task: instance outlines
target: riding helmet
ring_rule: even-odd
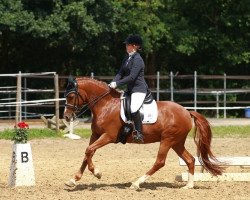
[[[129,44],[136,45],[142,47],[142,39],[139,35],[135,34],[136,35],[129,35],[124,42],[125,44]]]

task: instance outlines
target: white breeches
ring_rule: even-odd
[[[137,93],[132,93],[131,96],[131,113],[134,113],[138,111],[142,105],[144,100],[146,96],[146,93],[142,93],[136,92]]]

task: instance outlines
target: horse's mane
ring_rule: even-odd
[[[99,80],[88,77],[76,77],[76,79],[79,85],[80,84],[82,83],[80,82],[88,82],[92,83],[98,87],[101,88],[105,89],[109,88],[108,84],[106,82]],[[117,94],[120,94],[120,92],[115,89],[112,89],[111,92],[113,92]]]
[[[79,83],[83,81],[85,82],[87,82],[85,81],[90,82],[100,87],[106,87],[104,88],[108,87],[107,83],[104,82],[99,80],[88,77],[76,77],[76,79],[78,82]]]

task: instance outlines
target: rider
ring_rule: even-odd
[[[109,85],[112,89],[123,85],[127,85],[127,89],[129,94],[131,94],[131,114],[134,125],[135,130],[134,139],[138,142],[143,142],[142,125],[142,121],[139,110],[142,105],[147,93],[148,87],[146,82],[144,78],[144,71],[145,65],[143,60],[141,56],[138,51],[142,49],[142,38],[138,35],[129,35],[125,41],[127,54],[122,63],[121,67],[119,71],[115,77]]]

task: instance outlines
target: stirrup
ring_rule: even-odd
[[[144,143],[144,139],[143,134],[138,131],[135,130],[132,134],[133,140],[134,141],[138,143]]]

